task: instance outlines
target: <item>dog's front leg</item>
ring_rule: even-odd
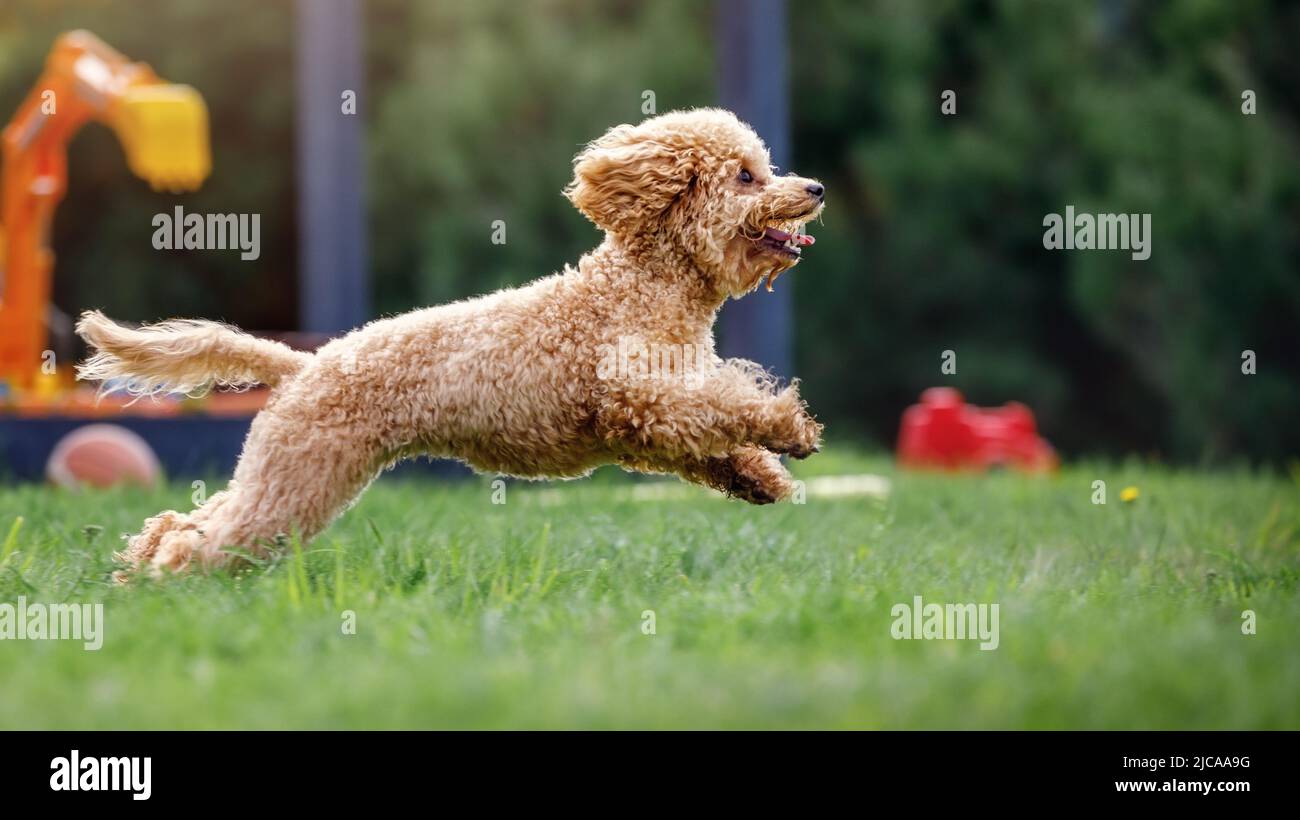
[[[674,474],[687,481],[708,487],[753,504],[769,504],[786,498],[794,491],[794,480],[774,453],[753,445],[743,445],[727,455],[702,458],[687,457],[674,460],[663,460],[650,457],[626,456],[619,461],[625,470],[649,473]]]
[[[752,363],[732,360],[721,363],[704,378],[642,378],[608,385],[598,419],[605,439],[632,448],[634,453],[673,462],[685,459],[699,460],[728,455],[745,445],[755,445],[776,453],[804,458],[818,451],[822,426],[810,417],[795,385],[778,390]]]
[[[774,395],[763,418],[764,423],[754,441],[768,450],[797,459],[804,459],[820,450],[823,425],[812,418],[795,385],[790,385]]]

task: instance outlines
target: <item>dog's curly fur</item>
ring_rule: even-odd
[[[209,321],[176,321],[130,330],[93,311],[81,315],[77,332],[98,351],[78,369],[82,379],[119,380],[138,393],[202,391],[213,384],[265,383],[273,387],[268,403],[253,421],[231,483],[189,514],[167,511],[149,519],[119,557],[130,569],[173,570],[226,566],[241,550],[260,556],[291,531],[309,540],[341,513],[382,470],[403,458],[421,454],[462,459],[477,470],[526,477],[578,477],[607,462],[635,471],[673,474],[758,504],[787,498],[794,486],[777,454],[802,458],[817,450],[822,427],[808,414],[794,384],[781,388],[755,364],[716,357],[712,332],[716,312],[728,297],[742,296],[796,264],[797,257],[760,240],[768,226],[795,233],[822,208],[821,186],[806,178],[773,175],[766,148],[752,130],[727,111],[697,108],[613,128],[578,153],[566,197],[605,234],[603,242],[572,267],[522,287],[372,322],[308,355]],[[672,365],[652,379],[641,370],[603,372],[599,363],[628,338],[699,351],[700,373]]]

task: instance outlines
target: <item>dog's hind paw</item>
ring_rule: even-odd
[[[148,519],[140,533],[129,538],[127,548],[114,556],[117,561],[125,565],[124,569],[114,573],[113,578],[118,583],[127,583],[134,574],[146,569],[154,578],[161,577],[165,572],[180,573],[188,570],[203,541],[202,534],[189,516],[173,511],[167,511]]]

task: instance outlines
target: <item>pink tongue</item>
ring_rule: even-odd
[[[764,231],[767,236],[780,242],[788,241],[792,238],[791,234],[778,229],[769,227]],[[810,235],[802,234],[794,234],[793,238],[796,245],[805,246],[809,246],[815,243],[815,238]]]

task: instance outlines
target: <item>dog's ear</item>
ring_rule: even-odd
[[[689,185],[695,173],[695,152],[679,150],[643,128],[621,124],[590,144],[574,159],[574,178],[564,191],[566,197],[599,228],[614,233],[635,231],[663,215],[672,203]]]

